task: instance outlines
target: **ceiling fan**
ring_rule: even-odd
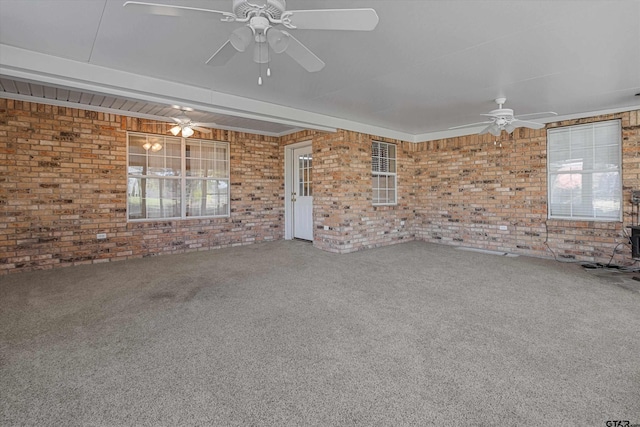
[[[507,108],[503,108],[503,104],[506,102],[506,98],[498,98],[494,101],[499,105],[498,109],[493,110],[488,113],[480,115],[490,117],[486,121],[463,125],[449,128],[450,130],[474,127],[485,124],[487,125],[479,134],[484,134],[489,133],[495,136],[499,136],[504,129],[507,133],[512,133],[516,128],[523,127],[531,129],[542,129],[545,125],[542,123],[524,120],[515,117],[512,109]],[[518,117],[545,116],[554,116],[558,114],[554,112],[541,112],[522,115]]]
[[[175,105],[172,107],[179,110],[180,114],[174,117],[171,117],[169,123],[174,125],[168,130],[175,136],[181,135],[182,137],[187,138],[193,135],[195,130],[203,133],[212,134],[211,130],[204,127],[216,127],[217,123],[205,123],[195,122],[185,113],[193,111],[193,109],[188,107],[182,107]]]
[[[268,64],[270,60],[270,50],[277,54],[286,53],[309,72],[318,72],[325,66],[324,62],[286,30],[297,29],[371,31],[376,27],[379,19],[375,10],[370,8],[350,9],[286,10],[286,0],[266,0],[260,5],[252,3],[247,0],[232,0],[232,12],[228,12],[192,7],[131,1],[125,2],[123,6],[150,14],[185,17],[206,14],[221,15],[221,22],[236,22],[246,24],[234,30],[227,41],[205,62],[210,65],[217,66],[225,65],[237,52],[244,52],[253,42],[253,61],[259,64]],[[258,80],[258,84],[263,84],[261,75]],[[276,28],[275,25],[282,25],[285,29]],[[267,77],[271,74],[267,67]]]
[[[193,135],[195,130],[201,132],[210,134],[212,131],[203,127],[217,127],[216,123],[204,123],[194,122],[187,116],[186,112],[193,111],[191,108],[174,106],[174,108],[178,109],[182,112],[177,116],[171,118],[175,124],[169,131],[175,136],[181,134],[182,137],[187,138]]]

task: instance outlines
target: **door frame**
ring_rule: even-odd
[[[291,194],[295,185],[293,185],[294,169],[293,154],[294,150],[312,145],[312,140],[300,142],[284,146],[284,189],[285,219],[284,238],[287,240],[292,240],[294,235],[293,210],[293,204]]]

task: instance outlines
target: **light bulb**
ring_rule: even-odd
[[[187,126],[185,126],[182,130],[182,136],[186,138],[187,138],[193,135],[194,133],[193,129],[191,127]]]
[[[258,85],[259,85],[261,86],[263,82],[262,79],[261,75],[260,77],[259,75],[258,81]]]
[[[267,78],[268,77],[272,76],[271,75],[271,71],[269,66],[266,71]]]
[[[178,124],[170,129],[170,132],[175,136],[176,136],[180,133],[181,129],[181,128]]]

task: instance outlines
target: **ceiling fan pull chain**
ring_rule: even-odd
[[[267,65],[266,76],[269,77],[271,76],[270,61],[271,57],[270,53],[270,49],[268,49],[267,52]]]

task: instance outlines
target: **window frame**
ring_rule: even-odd
[[[127,131],[126,160],[126,177],[127,181],[126,202],[126,214],[127,222],[155,222],[181,220],[191,220],[215,218],[230,218],[231,187],[230,168],[230,146],[228,142],[202,139],[169,136],[139,132],[131,132]],[[178,200],[180,204],[180,216],[144,218],[130,218],[130,178],[139,179],[158,179],[179,181],[180,194]],[[131,143],[131,137],[139,137],[161,139],[164,149],[167,145],[167,141],[180,141],[180,157],[165,155],[165,158],[179,158],[180,162],[179,175],[174,177],[165,177],[150,175],[129,174],[131,155],[136,155],[130,151]],[[226,182],[226,213],[218,215],[205,215],[191,216],[187,215],[188,189],[187,181],[198,181],[196,180],[217,182],[222,181]],[[223,176],[209,177],[187,176],[187,157],[186,148],[189,141],[196,143],[212,145],[214,149],[224,147],[225,155],[223,160],[225,165]],[[147,166],[149,164],[149,150],[146,150],[145,157]],[[216,162],[216,157],[207,160]]]
[[[583,221],[608,222],[620,222],[623,220],[624,202],[623,198],[622,167],[622,134],[621,119],[611,120],[567,126],[553,128],[547,129],[547,219],[556,220]],[[558,175],[567,174],[567,172],[585,177],[586,176],[593,177],[594,174],[616,172],[618,175],[617,189],[620,200],[618,208],[618,214],[616,218],[610,217],[597,217],[595,211],[593,216],[588,216],[574,215],[572,211],[567,215],[552,214],[552,197],[554,190],[551,185],[554,181],[554,177]],[[556,171],[552,171],[551,162],[551,153],[552,135],[561,131],[587,129],[595,130],[597,126],[610,125],[615,125],[617,128],[617,170],[607,169],[598,169],[592,166],[591,168],[582,170]],[[612,144],[611,142],[603,144],[597,144],[594,139],[591,146],[592,150]],[[593,189],[589,195],[593,198]],[[596,158],[594,153],[593,160]]]
[[[380,141],[372,141],[371,148],[371,169],[372,179],[371,183],[372,187],[372,206],[396,206],[398,198],[397,166],[397,145]],[[375,194],[376,190],[380,191],[381,187],[374,187],[374,179],[377,177],[384,177],[387,179],[391,178],[393,182],[392,188],[394,195],[393,201],[388,200],[381,202],[376,202]],[[377,144],[380,146],[385,145],[394,147],[394,157],[390,156],[386,157],[389,165],[393,164],[393,172],[389,171],[374,170],[374,166],[376,162],[376,159],[386,158],[382,156],[375,156],[374,145]],[[387,193],[390,187],[386,187]],[[380,166],[379,169],[383,169]]]

